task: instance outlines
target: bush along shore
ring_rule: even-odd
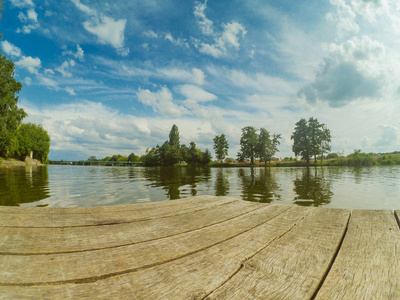
[[[27,166],[41,166],[43,165],[39,160],[35,159],[31,159],[30,157],[26,157],[24,161],[13,159],[6,159],[0,158],[0,167]]]

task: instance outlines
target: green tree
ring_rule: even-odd
[[[311,155],[312,155],[312,148],[310,139],[309,134],[307,122],[304,118],[302,118],[295,124],[296,126],[291,138],[293,141],[292,150],[295,154],[296,156],[301,155],[302,159],[306,160],[307,163],[309,163]]]
[[[31,151],[33,151],[33,158],[37,159],[43,163],[48,163],[48,155],[50,151],[50,137],[47,132],[47,131],[43,129],[41,125],[32,124],[31,122],[26,124],[22,124],[18,127],[17,132],[18,152],[19,156],[29,156]]]
[[[320,146],[321,150],[321,163],[323,159],[323,154],[328,152],[331,151],[331,147],[329,143],[331,142],[331,137],[330,130],[325,126],[327,125],[323,125],[322,128],[322,137]]]
[[[17,106],[18,100],[17,94],[21,91],[23,85],[14,78],[14,63],[5,56],[4,56],[0,50],[0,156],[10,157],[14,155],[18,152],[18,144],[16,138],[16,134],[18,127],[27,115],[23,109]]]
[[[278,145],[280,145],[281,134],[273,134],[271,141],[271,145],[269,153],[269,163],[274,155],[278,152],[279,152]]]
[[[240,141],[240,143],[241,147],[239,152],[238,155],[239,160],[249,159],[251,160],[251,164],[254,164],[254,159],[257,155],[258,151],[258,136],[257,132],[255,128],[251,126],[247,126],[247,127],[242,128],[242,135]]]
[[[129,154],[128,158],[127,158],[129,162],[136,162],[140,161],[140,157],[136,155],[132,152],[133,153]]]
[[[174,124],[171,129],[169,135],[169,144],[172,146],[179,146],[180,141],[179,138],[179,131],[178,127]]]
[[[211,160],[212,160],[212,156],[209,150],[207,149],[206,149],[202,156],[202,163],[203,165],[207,165],[210,164]]]
[[[265,163],[270,160],[270,156],[271,144],[270,135],[269,131],[264,128],[260,128],[260,132],[258,138],[258,150],[257,148],[258,156],[262,162],[263,160]]]
[[[217,134],[213,140],[214,142],[214,148],[216,156],[216,159],[221,161],[224,160],[228,153],[229,145],[224,134],[220,135],[219,137]]]
[[[325,152],[330,151],[330,147],[331,135],[325,124],[319,123],[317,119],[310,117],[308,122],[303,118],[296,123],[295,130],[290,138],[294,140],[293,144],[292,149],[296,156],[299,155],[308,163],[309,163],[311,157],[314,157],[314,161],[317,162],[317,156]]]
[[[190,144],[188,151],[188,161],[187,159],[188,164],[194,165],[198,164],[197,165],[202,163],[202,160],[203,154],[200,149],[197,148],[195,142],[191,141]]]
[[[88,161],[97,161],[96,156],[90,156],[88,159]]]
[[[165,141],[163,145],[159,148],[159,152],[160,160],[161,164],[162,164],[166,166],[171,166],[181,161],[181,157],[180,153],[179,144],[177,146],[176,144],[172,145],[167,141]]]

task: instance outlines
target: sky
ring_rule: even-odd
[[[50,159],[79,160],[94,156],[98,158],[116,154],[144,154],[146,150],[166,141],[173,123],[179,127],[181,143],[188,144],[193,140],[200,149],[213,151],[213,137],[225,133],[229,144],[229,156],[235,158],[240,146],[241,127],[252,126],[282,135],[279,157],[293,157],[291,135],[298,120],[313,117],[330,129],[332,136],[332,151],[348,155],[358,148],[365,152],[390,152],[400,150],[400,39],[400,2],[388,0],[310,0],[306,1],[270,0],[201,0],[197,1],[157,0],[108,1],[104,0],[7,0],[3,5],[0,47],[3,53],[15,63],[15,78],[23,84],[18,103],[29,115],[23,121],[41,124],[51,137]]]

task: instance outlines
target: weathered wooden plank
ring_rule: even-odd
[[[310,215],[295,226],[292,230],[269,245],[257,254],[243,262],[241,269],[222,286],[209,295],[208,299],[308,299],[312,297],[326,273],[337,251],[345,231],[350,214],[349,210],[314,209]]]
[[[396,219],[397,223],[400,229],[400,210],[398,210],[394,212]]]
[[[0,206],[0,213],[15,214],[42,214],[46,215],[50,214],[63,214],[67,215],[72,214],[90,214],[94,213],[97,214],[110,212],[113,213],[119,211],[123,212],[126,211],[135,211],[145,209],[153,209],[155,210],[170,207],[180,208],[185,206],[189,206],[195,203],[203,203],[221,200],[223,198],[227,199],[232,197],[222,197],[207,195],[203,195],[201,196],[197,196],[180,199],[147,203],[127,204],[122,204],[106,206],[88,207],[35,207],[13,206]]]
[[[158,265],[203,250],[223,241],[234,237],[272,219],[291,207],[278,205],[270,206],[265,205],[256,210],[230,220],[183,234],[148,242],[109,249],[71,253],[40,255],[0,255],[0,284],[28,284],[32,285],[46,283],[91,280],[113,276],[153,265]]]
[[[215,290],[237,274],[243,263],[256,254],[283,239],[301,224],[312,224],[313,232],[318,232],[318,227],[324,227],[326,220],[319,210],[314,208],[292,207],[290,209],[269,221],[242,234],[203,250],[166,263],[103,279],[88,283],[72,283],[56,285],[32,286],[2,286],[3,294],[10,298],[17,296],[27,298],[31,297],[86,298],[96,297],[101,299],[116,298],[161,299],[180,299],[201,298]],[[339,213],[335,216],[341,219],[347,217],[342,210],[333,210]],[[317,251],[330,253],[333,251],[321,244],[322,250]],[[305,241],[313,241],[313,236],[306,236]],[[316,217],[320,222],[313,221]],[[298,244],[302,240],[299,236]],[[296,273],[297,277],[302,275]],[[292,252],[298,250],[294,248]]]
[[[316,299],[400,299],[400,232],[393,213],[389,211],[359,210],[355,210],[352,214],[349,226],[343,244],[335,261],[326,279],[317,295]]]
[[[213,196],[209,197],[200,196],[189,199],[173,201],[163,201],[160,205],[148,204],[138,205],[141,207],[134,209],[135,205],[119,205],[99,208],[71,208],[67,209],[39,208],[33,208],[38,212],[36,213],[29,207],[29,213],[7,213],[5,209],[0,214],[0,227],[30,227],[34,228],[47,227],[69,227],[90,226],[121,223],[126,223],[163,217],[187,213],[193,211],[207,209],[214,206],[236,201],[237,199],[226,197],[222,198]],[[169,205],[163,204],[168,203]]]
[[[132,244],[161,238],[197,229],[224,221],[260,207],[259,203],[251,203],[238,200],[239,201],[226,203],[204,210],[200,210],[182,214],[162,218],[146,220],[138,222],[109,225],[76,227],[56,228],[26,228],[0,227],[0,254],[29,254],[83,251],[114,247]]]

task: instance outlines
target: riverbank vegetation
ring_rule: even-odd
[[[12,158],[17,159],[23,159],[28,156],[33,152],[33,158],[39,160],[43,163],[47,163],[50,149],[50,137],[46,131],[39,125],[30,123],[26,124],[22,124],[22,120],[28,115],[23,109],[18,107],[18,94],[22,88],[22,84],[14,78],[15,70],[14,63],[10,60],[0,51],[0,72],[1,76],[0,81],[0,157],[8,159]]]

